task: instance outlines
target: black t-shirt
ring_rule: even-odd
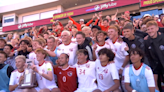
[[[7,70],[7,74],[10,79],[11,73],[13,70],[14,72],[14,68],[12,66],[8,66]],[[0,69],[1,69],[7,64],[0,64]]]
[[[139,48],[144,51],[144,39],[138,36],[134,35],[135,37],[136,38],[132,40],[126,39],[128,38],[123,37],[123,41],[127,43],[129,48],[129,49],[134,48]]]
[[[22,50],[18,52],[18,55],[23,55],[27,58],[28,58],[27,55],[31,52],[25,51],[27,52],[23,52],[23,50]]]
[[[141,37],[142,38],[143,38],[149,34],[145,33],[138,29],[136,29],[134,34],[137,36]]]
[[[0,51],[3,51],[3,48],[0,48]]]

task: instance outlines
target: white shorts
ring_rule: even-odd
[[[75,91],[73,92],[92,92],[98,88],[91,88],[89,89],[85,88],[79,88]]]
[[[49,89],[51,92],[53,88],[59,88],[57,86],[53,86],[53,87],[46,88]],[[38,87],[35,87],[35,90],[38,92],[42,89]]]

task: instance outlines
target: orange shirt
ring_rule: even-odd
[[[101,25],[101,22],[98,26],[100,27],[102,31],[108,32],[108,30],[110,26],[104,27],[106,26]],[[94,25],[96,25],[98,23],[99,19],[96,20]]]
[[[72,19],[69,15],[69,19],[74,22],[72,23],[75,25],[76,25],[76,26],[79,32],[80,30],[81,32],[81,24],[80,24],[75,21],[73,20],[75,19]],[[88,26],[93,22],[92,18],[90,21],[85,24],[87,26]]]

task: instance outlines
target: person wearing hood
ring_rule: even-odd
[[[76,36],[76,40],[78,44],[78,50],[81,49],[86,49],[88,52],[89,56],[89,60],[93,60],[92,49],[89,43],[91,42],[91,38],[84,36],[86,35],[82,32],[77,32]]]

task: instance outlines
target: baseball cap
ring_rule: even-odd
[[[125,13],[129,13],[130,15],[130,12],[128,11],[123,12]]]
[[[80,21],[84,21],[84,19],[80,19]]]
[[[159,15],[158,15],[153,16],[159,18]]]
[[[149,14],[145,14],[143,17],[143,18],[152,16]]]

